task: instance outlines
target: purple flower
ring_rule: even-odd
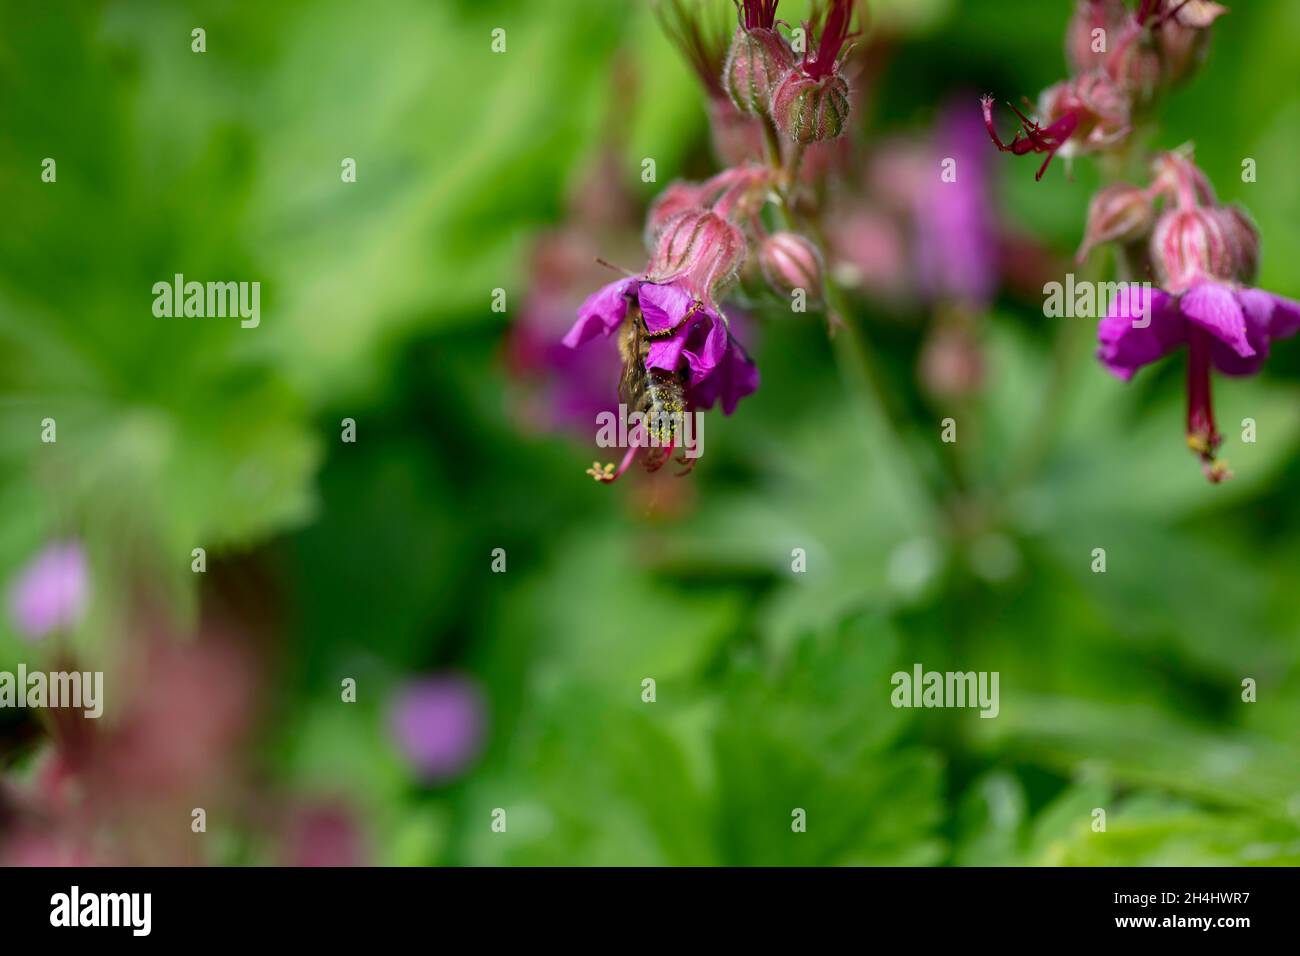
[[[444,782],[462,773],[480,753],[485,735],[486,706],[480,687],[469,678],[457,674],[425,678],[404,687],[395,694],[390,713],[391,732],[404,757],[425,781]]]
[[[1157,361],[1184,345],[1188,347],[1188,444],[1201,458],[1207,477],[1216,482],[1230,476],[1225,463],[1216,459],[1216,450],[1221,441],[1213,416],[1211,389],[1211,368],[1233,377],[1256,373],[1268,355],[1272,340],[1290,337],[1300,330],[1300,303],[1257,289],[1245,287],[1233,282],[1205,279],[1178,295],[1137,285],[1127,286],[1116,298],[1099,327],[1099,359],[1116,375],[1127,382],[1140,367]]]
[[[11,587],[9,597],[11,618],[17,631],[32,640],[40,640],[53,631],[70,628],[79,621],[84,610],[88,587],[87,564],[82,546],[75,540],[52,543],[23,569]]]
[[[997,219],[990,197],[992,185],[982,123],[964,109],[949,108],[940,119],[932,147],[941,160],[954,159],[957,176],[935,188],[929,181],[915,192],[918,278],[929,298],[963,303],[977,309],[985,307],[994,295],[999,273]]]
[[[724,414],[731,415],[740,399],[754,392],[759,384],[759,371],[742,347],[734,340],[716,307],[705,305],[681,280],[662,284],[636,278],[625,278],[611,283],[592,295],[579,311],[578,319],[563,340],[565,345],[574,349],[601,334],[611,336],[622,326],[630,301],[636,299],[652,340],[646,358],[646,367],[674,373],[684,365],[689,374],[689,392],[692,406],[707,410],[720,401]]]
[[[712,210],[697,206],[669,215],[651,231],[657,249],[644,275],[615,280],[591,295],[579,309],[577,319],[562,341],[573,350],[602,335],[612,337],[627,321],[630,302],[636,302],[647,345],[644,361],[646,371],[665,373],[679,380],[686,413],[720,403],[725,414],[731,415],[740,399],[756,390],[760,381],[757,368],[732,334],[716,302],[734,282],[747,248],[743,232],[727,220],[725,211],[741,201],[760,181],[746,169],[726,173],[733,180]],[[615,481],[631,463],[639,448],[630,446],[619,468],[594,466],[587,472],[601,482]],[[666,453],[647,454],[646,467],[655,471],[669,459],[676,436],[670,432]],[[624,362],[642,361],[639,355],[624,354]],[[649,409],[629,409],[644,414]]]

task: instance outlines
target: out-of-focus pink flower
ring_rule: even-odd
[[[9,598],[11,617],[18,632],[31,640],[40,640],[52,632],[72,627],[79,621],[84,611],[88,592],[88,571],[84,550],[78,541],[71,540],[52,543],[23,569],[11,587]]]
[[[592,285],[605,279],[609,270],[597,261],[602,251],[617,258],[624,253],[621,247],[609,252],[609,242],[597,240],[602,235],[619,235],[632,220],[630,203],[606,157],[601,159],[582,177],[571,201],[572,222],[539,235],[532,253],[529,290],[518,320],[512,324],[504,342],[503,357],[516,387],[511,395],[511,411],[522,427],[541,432],[571,430],[575,435],[589,436],[599,414],[616,408],[615,391],[621,369],[617,356],[594,351],[578,353],[557,343]]]
[[[485,739],[486,719],[486,703],[477,683],[463,675],[442,675],[425,678],[401,688],[394,696],[390,712],[390,726],[393,737],[404,757],[423,780],[438,783],[447,781],[463,773],[480,753]]]
[[[978,309],[985,307],[992,298],[999,279],[997,216],[991,200],[992,185],[983,128],[978,119],[964,110],[950,107],[942,114],[934,135],[929,179],[915,194],[916,268],[918,283],[931,301],[960,302]],[[939,175],[949,160],[954,161],[951,180]]]
[[[292,807],[285,822],[281,858],[284,865],[303,867],[353,867],[365,865],[366,859],[362,835],[352,812],[342,804],[321,803]]]
[[[0,854],[0,866],[11,867],[82,867],[96,865],[96,861],[84,848],[70,842],[57,832],[39,832],[31,830],[20,830],[7,836]]]
[[[13,810],[0,813],[0,844],[21,841],[22,861],[37,862],[43,857],[102,865],[189,865],[210,861],[214,843],[194,838],[186,823],[192,808],[201,807],[212,817],[230,819],[246,785],[247,736],[255,715],[257,681],[252,656],[224,625],[206,624],[189,640],[181,642],[163,619],[141,614],[130,630],[131,640],[118,665],[112,669],[101,720],[85,719],[80,713],[58,710],[49,712],[50,739],[24,783],[1,795]],[[179,821],[177,826],[160,827],[159,819]],[[76,661],[59,667],[79,671]]]
[[[859,199],[841,213],[833,213],[827,232],[834,259],[832,267],[837,281],[890,300],[901,300],[906,297],[909,284],[906,239],[897,219]]]

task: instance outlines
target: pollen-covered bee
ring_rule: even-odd
[[[619,337],[619,348],[623,363],[619,387],[620,401],[626,406],[628,415],[639,411],[643,416],[646,442],[644,465],[648,471],[656,471],[668,461],[674,448],[683,446],[682,426],[690,409],[687,378],[684,372],[647,368],[647,357],[653,340],[670,337],[692,318],[699,307],[697,302],[675,327],[658,332],[648,331],[640,306],[635,301],[630,303]],[[696,459],[683,456],[678,459],[689,471]]]

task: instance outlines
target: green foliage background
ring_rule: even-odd
[[[1258,420],[1259,443],[1229,448],[1237,480],[1210,487],[1183,446],[1179,362],[1120,386],[1089,357],[1088,328],[1070,337],[1027,304],[1001,300],[990,323],[988,383],[969,464],[990,491],[977,534],[955,537],[842,387],[820,322],[766,322],[756,354],[765,384],[732,418],[710,417],[709,447],[681,517],[650,517],[630,486],[598,487],[581,474],[591,452],[563,439],[521,435],[507,415],[499,342],[511,317],[488,309],[493,287],[523,302],[530,237],[562,216],[566,188],[600,141],[615,58],[633,59],[642,79],[624,155],[628,185],[649,201],[639,160],[655,156],[661,184],[707,157],[707,127],[696,85],[641,2],[572,0],[2,3],[0,21],[0,578],[7,580],[53,534],[82,533],[96,574],[95,604],[76,641],[92,660],[121,640],[122,603],[142,577],[196,613],[190,548],[265,567],[284,663],[256,759],[279,783],[339,792],[358,806],[378,862],[409,864],[1300,864],[1300,605],[1296,604],[1300,517],[1300,345],[1282,343],[1261,379],[1217,384],[1221,421]],[[1300,5],[1281,0],[1240,0],[1218,26],[1206,69],[1165,104],[1159,146],[1191,141],[1223,198],[1247,205],[1263,234],[1262,288],[1300,297],[1300,100],[1292,38],[1300,32]],[[869,136],[925,127],[950,89],[1032,94],[1062,75],[1066,1],[875,2],[904,38],[877,91]],[[491,701],[490,746],[472,773],[447,788],[421,788],[402,767],[383,730],[387,689],[407,675],[451,666],[481,678]],[[1068,254],[1097,177],[1086,161],[1035,184],[1028,163],[998,165],[1006,217]],[[152,318],[150,286],[171,275],[261,277],[263,326]],[[928,669],[1001,671],[1001,716],[891,708],[889,674],[919,661]],[[918,332],[895,328],[877,340],[893,387],[907,391]],[[944,409],[915,408],[909,441],[929,455]],[[0,669],[31,658],[31,648],[2,630]],[[1040,449],[1033,423],[1052,388],[1052,427]],[[359,703],[338,704],[340,677],[359,678]],[[358,183],[339,183],[340,157],[358,158]],[[509,809],[509,835],[489,831],[491,808]],[[39,182],[42,157],[58,157],[58,185]],[[43,417],[58,419],[58,445],[38,443]],[[358,421],[357,445],[337,442],[342,417]],[[790,574],[791,547],[808,549],[808,573]],[[808,833],[790,833],[791,807],[807,809]],[[1243,156],[1258,160],[1258,184],[1239,181]],[[207,28],[207,54],[189,52],[194,25]],[[507,29],[508,54],[491,54],[489,32]],[[508,574],[489,573],[495,547],[508,551]],[[1091,832],[1092,807],[1108,809],[1108,832]],[[1107,549],[1108,573],[1089,572],[1094,547]],[[640,702],[642,678],[657,679],[657,703]],[[1258,703],[1240,702],[1244,677],[1258,681]],[[982,573],[991,548],[1011,573]]]

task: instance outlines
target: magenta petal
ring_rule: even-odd
[[[691,389],[693,405],[702,409],[708,409],[720,400],[724,414],[731,415],[740,399],[756,391],[760,383],[759,371],[742,347],[732,339],[720,360],[709,374]]]
[[[686,331],[683,329],[669,338],[652,341],[648,347],[646,362],[647,368],[655,368],[674,373],[679,367],[686,342]]]
[[[696,301],[690,293],[677,284],[664,284],[642,283],[638,292],[638,297],[647,330],[651,333],[663,333],[678,326]]]
[[[1234,292],[1236,300],[1242,311],[1246,326],[1247,341],[1255,354],[1245,357],[1218,339],[1212,341],[1211,354],[1215,367],[1222,373],[1233,376],[1255,375],[1263,364],[1269,354],[1272,317],[1275,307],[1275,296],[1259,290],[1247,289]]]
[[[1268,296],[1273,302],[1273,309],[1270,324],[1269,335],[1271,339],[1288,338],[1300,331],[1300,304],[1290,299],[1257,290],[1247,290],[1251,293]]]
[[[1228,287],[1212,282],[1204,282],[1195,286],[1182,295],[1180,302],[1180,308],[1185,318],[1203,328],[1244,358],[1254,356],[1255,350],[1249,339],[1245,315],[1240,305]]]
[[[602,332],[607,336],[613,334],[621,324],[627,312],[627,295],[635,289],[639,279],[627,278],[610,283],[588,297],[578,311],[578,319],[561,341],[566,346],[574,349]]]
[[[1113,374],[1126,381],[1141,367],[1161,359],[1186,342],[1186,326],[1172,298],[1164,292],[1135,284],[1122,286],[1098,328],[1099,358]]]
[[[705,320],[693,325],[692,334],[687,337],[684,353],[690,370],[690,382],[693,387],[709,376],[718,365],[722,363],[728,350],[729,338],[726,324],[714,312],[707,312]],[[707,334],[703,333],[707,325]]]
[[[655,285],[647,283],[641,286],[640,300],[649,333],[661,333],[673,328],[673,335],[650,342],[646,366],[674,372],[680,369],[681,362],[684,357],[690,368],[692,382],[698,381],[716,365],[720,349],[725,351],[725,336],[715,344],[712,352],[708,352],[708,341],[713,338],[713,330],[722,324],[715,312],[703,306],[685,289],[676,285]],[[683,321],[689,313],[691,319]]]

